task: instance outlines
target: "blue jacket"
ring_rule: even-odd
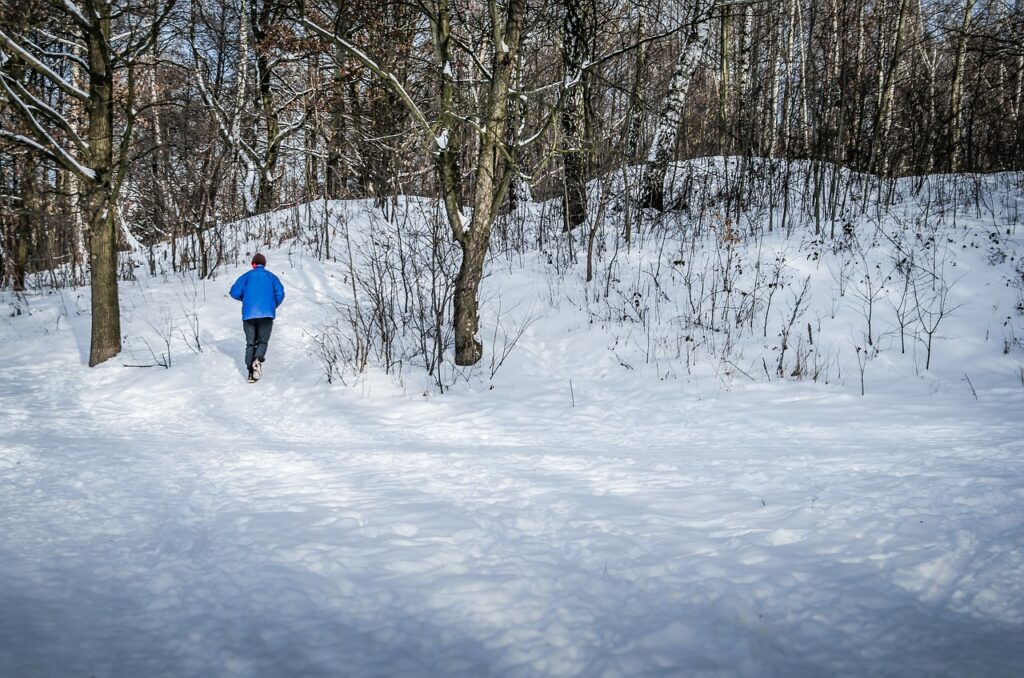
[[[242,302],[242,320],[258,318],[274,318],[276,314],[276,308],[283,302],[285,295],[283,285],[277,277],[262,266],[258,266],[244,274],[232,285],[230,292],[231,297]]]

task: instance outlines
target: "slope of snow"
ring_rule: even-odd
[[[936,333],[932,368],[925,370],[921,340],[900,351],[892,307],[880,298],[861,397],[857,345],[866,355],[863,276],[893,256],[883,237],[807,258],[807,238],[780,233],[722,248],[707,237],[684,258],[706,278],[723,271],[712,260],[724,253],[740,262],[734,288],[756,296],[766,290],[752,271],[787,255],[774,305],[755,304],[754,329],[723,336],[689,306],[681,240],[649,236],[613,261],[607,237],[597,286],[582,283],[582,261],[552,250],[493,260],[482,292],[485,364],[462,372],[445,365],[443,395],[403,343],[403,364],[346,372],[346,385],[328,383],[313,340],[353,305],[351,271],[336,229],[333,260],[316,259],[299,237],[261,246],[287,288],[261,383],[244,383],[239,306],[226,293],[252,246],[242,224],[234,257],[212,280],[159,272],[122,286],[126,348],[121,357],[89,370],[88,289],[3,293],[4,378],[0,382],[0,674],[15,676],[268,676],[1015,675],[1024,673],[1024,389],[1016,281],[1017,223],[1003,209],[993,229],[980,218],[941,225],[953,312]],[[795,362],[779,359],[779,343],[803,279],[810,277],[810,300],[797,325],[821,353],[819,378],[792,375]],[[371,205],[331,203],[354,238],[384,232]],[[322,214],[316,204],[272,218],[271,232]],[[489,356],[511,342],[510,353],[492,375]],[[426,223],[420,202],[404,204],[414,225]],[[702,347],[677,349],[681,333]],[[849,292],[836,292],[849,264]]]

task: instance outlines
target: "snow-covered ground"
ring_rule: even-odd
[[[941,318],[929,370],[920,329],[901,352],[896,318],[901,289],[890,278],[872,305],[872,343],[864,341],[874,265],[884,281],[896,268],[885,222],[846,248],[813,251],[804,236],[781,233],[718,247],[711,238],[696,248],[658,237],[601,260],[597,295],[582,280],[582,259],[560,268],[555,254],[495,257],[482,294],[486,358],[480,368],[449,375],[442,395],[420,366],[380,367],[329,385],[314,341],[352,300],[347,257],[323,262],[294,240],[275,241],[264,251],[287,288],[261,383],[245,384],[238,304],[226,296],[249,248],[211,280],[160,274],[122,285],[126,352],[98,368],[85,368],[89,338],[88,289],[3,294],[0,445],[0,676],[417,676],[878,675],[1020,676],[1024,670],[1024,366],[1016,275],[1020,227],[1003,209],[994,216],[929,226],[945,245],[928,256],[941,263],[952,315]],[[735,299],[722,307],[693,304],[685,266],[712,277],[736,264]],[[365,234],[374,210],[368,204],[332,204],[348,227]],[[778,295],[766,306],[771,267],[783,256]],[[743,316],[735,333],[708,329],[729,313]],[[492,376],[489,357],[512,342],[507,358]],[[795,329],[780,361],[780,332]],[[811,301],[796,303],[805,278]],[[335,252],[348,251],[335,231]]]

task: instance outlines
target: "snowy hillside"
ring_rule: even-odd
[[[455,252],[429,245],[443,223],[433,202],[409,197],[383,210],[368,202],[318,202],[232,225],[221,233],[222,260],[207,280],[171,268],[195,243],[125,255],[135,279],[121,286],[125,350],[119,358],[89,370],[88,289],[36,288],[23,295],[2,291],[0,410],[0,674],[15,676],[261,676],[1022,675],[1024,622],[1024,194],[1019,174],[900,180],[890,207],[874,207],[877,196],[851,189],[840,219],[815,222],[804,200],[798,218],[783,192],[733,218],[716,207],[724,161],[694,161],[678,211],[655,223],[621,201],[622,177],[592,185],[593,208],[607,216],[594,238],[593,281],[586,282],[587,232],[562,236],[557,203],[525,203],[496,226],[481,302],[484,361],[466,370],[435,358],[451,355],[446,325],[438,335],[433,310],[443,309]],[[255,250],[263,251],[288,291],[273,332],[263,381],[246,384],[239,307],[226,293]]]

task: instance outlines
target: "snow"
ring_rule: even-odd
[[[225,239],[231,258],[211,281],[173,273],[159,252],[156,273],[122,285],[124,354],[89,370],[88,289],[3,292],[4,379],[0,381],[0,608],[0,663],[6,675],[282,676],[389,675],[514,676],[767,675],[1020,675],[1024,669],[1024,442],[1021,325],[1013,276],[1020,246],[1016,213],[1024,198],[1012,182],[993,177],[991,215],[947,217],[938,233],[954,241],[937,251],[960,278],[948,291],[959,309],[939,326],[932,369],[925,371],[921,342],[900,354],[891,307],[877,301],[875,346],[862,398],[854,344],[865,323],[856,274],[841,298],[836,290],[851,250],[807,252],[806,234],[782,232],[718,249],[711,231],[679,266],[681,243],[649,237],[599,261],[608,301],[582,281],[583,265],[554,250],[509,258],[495,253],[480,296],[484,362],[470,371],[446,365],[444,395],[415,364],[385,373],[377,363],[345,384],[326,384],[311,339],[353,302],[345,232],[357,259],[370,238],[387,239],[386,219],[368,203],[329,202],[336,259],[318,260],[303,243],[305,225],[321,223],[323,202],[236,224]],[[736,289],[751,285],[755,255],[767,262],[787,252],[763,336],[755,330],[716,347],[751,379],[706,353],[712,331],[678,324],[687,266],[717,276],[714,257],[730,251],[743,268]],[[238,305],[226,293],[257,243],[269,237],[268,265],[287,286],[261,382],[245,384]],[[777,378],[778,334],[803,280],[810,277],[809,302],[798,326],[812,320],[816,350],[830,355],[831,378]],[[403,229],[425,227],[435,205],[412,198],[401,202]],[[892,255],[858,225],[867,270]],[[683,330],[700,346],[673,358],[665,346]],[[519,333],[505,361],[495,372],[488,364]],[[643,286],[660,261],[660,294]],[[909,200],[891,219],[923,215]],[[545,206],[523,207],[533,229]],[[633,308],[644,320],[615,318]]]
[[[79,163],[71,154],[67,152],[42,128],[37,125],[36,130],[46,139],[47,143],[43,144],[31,138],[22,135],[10,133],[6,130],[0,130],[0,136],[11,140],[16,143],[30,147],[45,155],[63,159],[67,166],[74,168],[75,172],[84,179],[93,181],[97,178],[95,171]]]
[[[84,14],[82,9],[69,0],[63,0],[62,4],[66,12],[72,15],[76,22],[81,26],[86,27],[90,25]]]
[[[435,143],[440,152],[446,151],[448,147],[449,133],[448,128],[443,128],[440,133],[440,134],[435,137]]]
[[[71,96],[83,101],[89,101],[89,94],[63,78],[51,69],[7,35],[4,31],[0,29],[0,44],[15,53],[33,69],[42,75],[55,86]]]

